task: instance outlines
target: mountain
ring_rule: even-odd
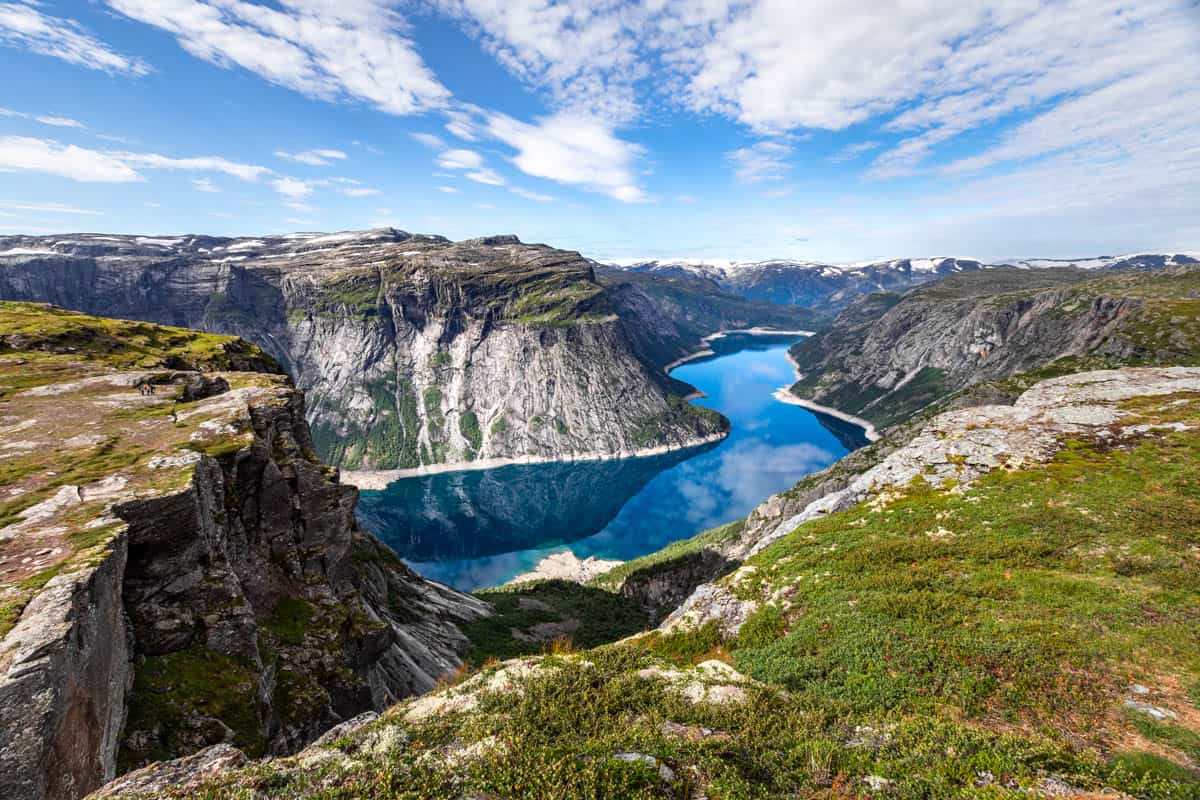
[[[698,342],[715,332],[756,328],[790,331],[813,331],[828,326],[831,316],[813,309],[745,299],[727,292],[714,280],[689,274],[635,272],[597,265],[596,278],[606,289],[619,316],[627,322],[626,329],[640,355],[649,362],[660,368],[694,353]]]
[[[1114,365],[1195,364],[1200,340],[1200,265],[1181,265],[1153,271],[1092,271],[1058,268],[1031,270],[1000,268],[966,273],[899,294],[876,294],[859,299],[840,314],[831,327],[789,350],[800,377],[790,392],[800,398],[847,412],[884,426],[906,419],[922,408],[976,384],[982,391],[1002,391],[988,383],[1033,369],[1047,375]]]
[[[748,299],[775,303],[808,306],[824,311],[836,311],[864,294],[879,291],[897,292],[959,273],[1009,266],[1029,269],[1055,267],[1074,267],[1092,269],[1154,269],[1197,262],[1198,256],[1185,254],[1136,254],[1135,255],[1080,259],[1028,259],[989,263],[980,260],[948,257],[913,259],[906,258],[849,264],[785,260],[747,261],[680,259],[672,260],[630,260],[613,262],[610,266],[631,272],[673,276],[692,276],[705,279],[721,290]]]
[[[502,657],[456,684],[338,728],[294,757],[252,764],[228,745],[122,776],[96,797],[294,798],[400,796],[455,799],[465,797],[925,797],[1194,798],[1200,790],[1200,676],[1195,663],[1200,593],[1195,565],[1196,477],[1200,472],[1200,367],[1128,367],[1035,381],[1012,403],[960,409],[923,420],[799,485],[788,509],[774,497],[747,519],[626,565],[586,586],[550,582],[496,592],[498,616],[467,627],[477,657]],[[722,547],[730,557],[722,576],[694,588],[660,627],[647,631],[624,587],[671,579],[681,560]],[[554,630],[613,643],[576,652],[561,642],[540,656]]]
[[[275,357],[306,392],[315,448],[323,457],[349,469],[392,469],[479,461],[567,459],[677,449],[721,438],[728,424],[717,415],[681,401],[686,390],[641,358],[606,289],[596,281],[592,265],[579,255],[503,236],[452,243],[443,238],[382,229],[374,231],[231,239],[197,236],[158,238],[90,234],[0,238],[0,298],[49,302],[89,313],[184,326],[244,337]]]
[[[468,643],[458,627],[490,613],[488,605],[417,575],[355,521],[356,489],[338,482],[338,472],[317,459],[304,415],[304,398],[269,355],[240,339],[145,323],[101,319],[42,305],[0,302],[0,675],[0,796],[14,800],[79,797],[127,769],[227,742],[253,755],[292,753],[334,724],[431,688],[459,667]]]

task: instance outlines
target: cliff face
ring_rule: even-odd
[[[649,448],[678,448],[721,437],[725,424],[718,416],[683,404],[667,380],[641,359],[588,262],[576,254],[501,237],[458,243],[386,229],[364,233],[234,240],[191,237],[166,240],[108,236],[16,237],[0,240],[0,297],[51,302],[92,313],[181,325],[246,337],[277,358],[306,390],[314,441],[321,455],[349,469],[390,469],[495,459],[624,455]]]
[[[304,416],[303,396],[284,375],[220,370],[246,363],[270,365],[269,359],[239,340],[147,324],[116,322],[26,304],[0,303],[0,423],[4,441],[0,533],[0,794],[7,798],[77,798],[126,769],[225,742],[255,754],[292,752],[341,720],[434,687],[439,677],[457,668],[467,644],[456,625],[489,613],[485,604],[418,577],[355,522],[356,489],[337,483],[337,472],[317,460]]]
[[[790,352],[801,378],[790,390],[799,397],[855,414],[882,425],[894,424],[929,404],[968,387],[1055,364],[1058,372],[1123,364],[1191,363],[1198,340],[1195,297],[1200,271],[1195,266],[1179,266],[1161,272],[1097,276],[1081,270],[989,270],[965,274],[900,295],[875,295],[859,300],[840,315],[831,328],[793,347]]]

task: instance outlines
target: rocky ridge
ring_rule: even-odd
[[[1200,350],[1200,266],[1183,265],[1152,272],[1097,273],[1074,269],[992,270],[963,274],[901,294],[877,294],[860,299],[840,314],[832,326],[789,350],[799,377],[791,392],[798,397],[860,416],[882,427],[904,420],[922,408],[975,385],[1011,400],[1015,392],[991,385],[1017,373],[1049,369],[1051,374],[1127,364],[1192,364]]]
[[[627,455],[653,449],[678,449],[722,437],[726,423],[718,416],[681,402],[682,389],[641,357],[589,262],[578,255],[502,236],[452,243],[443,238],[382,229],[360,232],[231,239],[197,236],[158,238],[90,234],[0,238],[0,298],[49,302],[90,313],[178,325],[241,336],[276,357],[308,395],[308,412],[316,450],[327,460],[352,469],[402,469],[453,463]]]
[[[99,319],[44,306],[0,302],[0,711],[0,795],[14,800],[80,797],[126,769],[226,742],[252,755],[293,752],[335,723],[429,689],[458,666],[468,643],[457,626],[490,613],[486,604],[416,576],[354,520],[357,493],[316,457],[304,415],[304,397],[268,356],[241,340],[155,325]]]

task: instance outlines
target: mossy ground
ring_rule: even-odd
[[[0,527],[7,534],[0,539],[0,637],[9,631],[30,599],[54,576],[97,565],[107,556],[109,545],[125,526],[109,514],[116,497],[146,496],[181,490],[191,478],[191,466],[149,469],[152,457],[194,450],[217,456],[241,449],[248,439],[244,410],[220,406],[220,400],[180,403],[180,387],[172,383],[182,370],[219,371],[244,367],[278,369],[260,350],[239,339],[146,323],[98,318],[39,304],[0,301],[0,429],[8,445],[0,456]],[[285,375],[223,372],[232,388],[254,391],[264,403],[291,396]],[[64,492],[60,508],[44,510],[38,520],[27,519],[30,510]],[[155,395],[142,395],[133,384],[136,379],[155,385]],[[102,485],[100,500],[88,500],[88,489]]]

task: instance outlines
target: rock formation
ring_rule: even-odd
[[[15,800],[76,799],[126,769],[225,742],[251,755],[293,752],[339,721],[426,690],[458,666],[468,643],[455,625],[489,613],[486,604],[418,577],[354,521],[357,492],[317,459],[304,415],[304,396],[280,373],[238,371],[240,367],[272,369],[271,359],[241,340],[149,324],[112,321],[30,304],[0,303],[0,435],[4,481],[0,504],[0,796]]]

